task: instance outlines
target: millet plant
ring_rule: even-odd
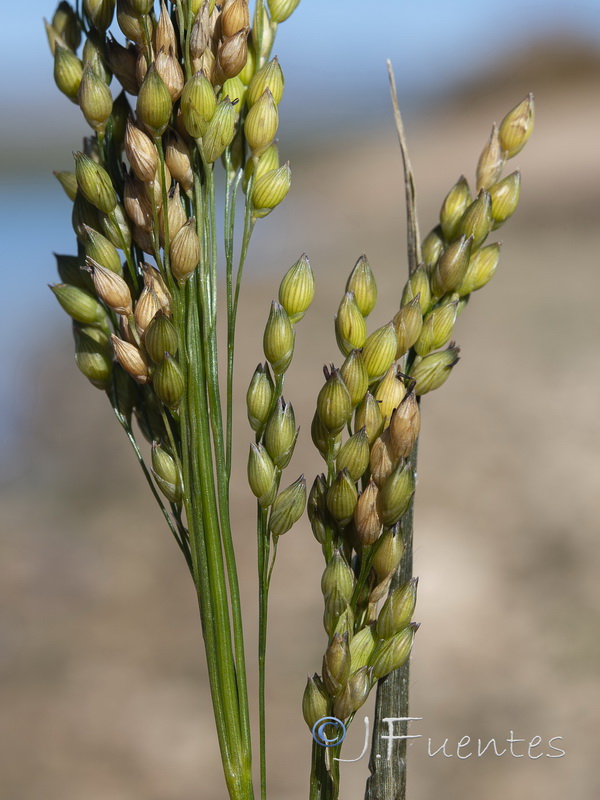
[[[290,164],[280,165],[277,130],[284,80],[280,64],[271,55],[277,28],[298,6],[299,0],[257,0],[252,15],[247,0],[182,0],[158,6],[151,0],[85,0],[74,7],[62,1],[46,26],[58,89],[79,106],[93,133],[74,156],[74,170],[54,173],[73,203],[72,222],[77,240],[76,254],[56,256],[60,282],[50,287],[72,321],[77,366],[93,385],[105,392],[187,566],[197,591],[217,735],[228,793],[233,800],[254,798],[250,723],[241,607],[230,512],[235,329],[243,270],[254,226],[283,201],[290,187]],[[328,800],[339,796],[339,725],[347,726],[377,684],[375,733],[385,716],[408,716],[408,659],[418,625],[413,621],[418,581],[412,576],[412,515],[421,396],[443,385],[458,361],[459,348],[451,340],[455,323],[473,292],[487,284],[497,268],[500,246],[485,239],[516,211],[520,186],[519,172],[501,178],[506,161],[521,150],[533,130],[533,100],[530,95],[494,127],[477,165],[475,197],[462,176],[442,203],[439,224],[420,242],[413,180],[390,67],[393,101],[404,166],[408,224],[408,276],[390,322],[369,334],[366,321],[377,300],[376,281],[366,256],[361,256],[349,276],[334,324],[342,364],[327,366],[311,428],[312,440],[326,461],[326,471],[315,478],[308,496],[308,516],[326,563],[321,583],[327,641],[321,672],[308,680],[301,707],[313,737],[310,798]],[[268,598],[278,541],[302,515],[307,504],[304,476],[281,488],[282,473],[290,463],[298,435],[293,407],[283,399],[284,379],[293,358],[296,328],[314,298],[314,276],[305,254],[284,275],[263,333],[264,362],[257,367],[247,392],[247,414],[254,435],[247,464],[249,486],[257,499],[257,547],[259,598],[259,730],[260,796],[266,798],[265,670]],[[405,752],[402,741],[389,761],[373,759],[365,797],[389,800],[405,797]],[[225,276],[226,341],[217,337],[218,267],[223,259]],[[216,180],[224,184],[223,246],[217,240]],[[235,247],[236,207],[240,192],[245,200],[240,247]],[[225,348],[224,398],[219,377],[219,351]]]

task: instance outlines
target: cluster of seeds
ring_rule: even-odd
[[[175,443],[164,422],[178,438],[178,408],[185,389],[185,370],[178,360],[183,317],[180,290],[211,256],[205,251],[212,242],[205,199],[214,163],[221,159],[231,180],[241,180],[252,221],[265,216],[283,200],[290,186],[289,164],[280,165],[276,137],[284,80],[277,58],[269,59],[277,25],[290,15],[300,0],[270,0],[252,29],[247,0],[193,0],[172,4],[170,12],[162,0],[158,16],[152,0],[85,0],[80,14],[67,2],[61,2],[46,29],[54,61],[54,78],[59,89],[79,107],[94,133],[74,155],[75,170],[54,173],[73,203],[72,222],[77,238],[77,255],[57,255],[60,283],[50,288],[73,321],[77,365],[92,384],[105,391],[127,421],[134,411],[144,436],[153,443],[153,469],[160,488],[172,503],[180,504],[182,489]],[[109,87],[114,77],[121,92],[114,98]]]
[[[499,260],[499,243],[484,244],[489,233],[504,223],[515,211],[519,198],[520,172],[500,178],[506,161],[522,150],[533,129],[533,99],[530,95],[506,115],[499,127],[495,125],[477,165],[477,196],[473,200],[466,179],[462,176],[442,203],[440,222],[422,241],[423,262],[413,271],[403,289],[400,308],[391,321],[368,335],[366,320],[376,304],[377,286],[366,256],[360,257],[349,277],[335,321],[336,341],[344,359],[340,368],[327,367],[312,424],[312,440],[327,463],[327,473],[317,476],[308,497],[308,511],[314,536],[321,545],[326,563],[321,586],[324,598],[324,625],[328,638],[321,674],[308,679],[303,701],[303,714],[309,727],[330,714],[347,723],[364,702],[375,682],[407,662],[418,625],[412,621],[416,601],[417,579],[413,578],[387,594],[404,552],[403,519],[411,505],[416,483],[411,455],[420,431],[420,396],[442,386],[458,359],[459,348],[450,341],[458,314],[463,310],[472,292],[482,288],[492,278]],[[388,595],[379,611],[379,602]]]

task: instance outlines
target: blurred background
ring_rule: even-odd
[[[245,484],[245,461],[250,436],[242,398],[261,351],[262,330],[281,275],[306,250],[318,282],[317,299],[298,329],[297,350],[285,389],[303,431],[285,480],[304,472],[310,482],[323,465],[308,436],[323,363],[339,359],[331,324],[348,274],[360,253],[367,253],[378,280],[381,298],[369,324],[382,325],[396,312],[407,269],[401,164],[389,102],[385,58],[393,60],[416,180],[422,233],[434,226],[443,197],[463,172],[472,182],[477,158],[492,125],[531,90],[536,96],[536,130],[526,149],[509,165],[523,171],[519,212],[502,229],[503,250],[497,276],[469,305],[456,327],[463,358],[445,387],[424,399],[416,515],[415,573],[419,575],[418,632],[411,668],[413,725],[409,769],[409,798],[562,799],[566,794],[584,800],[600,797],[597,757],[600,687],[598,324],[599,265],[600,6],[596,0],[509,0],[493,3],[305,1],[279,31],[276,47],[288,81],[281,108],[280,153],[292,164],[293,190],[280,208],[257,226],[241,304],[237,393],[237,456],[232,495],[250,654],[256,645],[254,500]],[[68,168],[86,128],[79,111],[56,90],[41,16],[52,17],[53,3],[32,0],[3,9],[8,31],[0,53],[2,80],[0,219],[3,233],[3,367],[0,373],[0,550],[0,797],[12,800],[211,800],[224,797],[193,588],[104,396],[88,384],[75,368],[69,322],[45,286],[56,279],[52,252],[74,253],[69,203],[50,171]],[[307,672],[319,671],[323,648],[320,550],[305,520],[281,541],[272,592],[268,686],[270,798],[296,800],[307,796],[311,740],[299,710]],[[527,742],[541,736],[540,758],[428,756],[426,740],[452,754],[461,738],[497,739],[499,751],[511,733]],[[368,773],[366,758],[343,767],[342,799],[358,800]],[[346,758],[360,754],[365,731],[359,721],[349,733]],[[548,759],[551,737],[567,754]]]

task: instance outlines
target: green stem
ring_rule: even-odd
[[[309,800],[337,800],[339,792],[339,761],[334,759],[339,757],[341,745],[327,748],[313,740],[312,747],[310,786]],[[383,794],[378,800],[384,800]]]
[[[197,282],[198,298],[202,308],[203,353],[209,402],[208,409],[214,446],[220,532],[219,552],[222,569],[222,551],[225,555],[233,626],[233,641],[237,668],[235,675],[237,694],[236,708],[241,732],[239,744],[240,756],[246,770],[251,771],[251,740],[243,631],[237,569],[231,527],[229,504],[229,477],[226,464],[221,401],[219,387],[216,333],[216,302],[217,252],[215,212],[214,178],[212,168],[205,166],[206,182],[206,201],[201,207],[199,180],[195,180],[195,193],[196,213],[205,208],[204,218],[209,217],[211,221],[204,228],[203,265],[201,279]],[[202,235],[202,221],[197,217],[198,236]],[[210,262],[206,264],[206,258],[210,258]],[[225,599],[228,592],[224,589]]]
[[[267,523],[267,510],[257,504],[257,535],[258,557],[259,603],[259,631],[258,654],[259,682],[259,730],[261,799],[265,800],[266,796],[266,722],[265,703],[266,669],[267,626],[268,608],[268,585],[267,574],[270,545],[270,538]]]

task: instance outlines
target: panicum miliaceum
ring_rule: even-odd
[[[234,338],[242,271],[254,225],[283,201],[290,187],[290,164],[280,164],[276,138],[285,79],[277,58],[270,58],[277,27],[292,14],[300,0],[257,0],[252,15],[247,0],[180,0],[167,4],[162,0],[84,0],[74,6],[61,1],[46,29],[54,61],[54,77],[59,90],[79,106],[93,133],[74,156],[74,170],[54,173],[72,202],[72,221],[77,240],[77,254],[56,256],[60,282],[50,288],[73,322],[77,366],[93,385],[106,392],[117,418],[129,438],[150,487],[185,558],[197,589],[220,752],[230,798],[249,800],[253,797],[250,730],[241,611],[229,512]],[[305,257],[290,272],[265,331],[265,355],[277,380],[271,385],[269,367],[259,368],[250,394],[252,427],[259,433],[248,467],[251,488],[259,499],[259,542],[274,541],[296,521],[306,507],[303,477],[279,493],[279,475],[291,458],[297,434],[292,406],[281,398],[283,376],[293,356],[294,326],[312,300],[312,273]],[[220,394],[216,321],[218,244],[216,218],[215,173],[224,181],[224,249],[227,319],[226,347],[227,361],[226,399]],[[261,641],[261,794],[265,795],[264,724],[264,637]],[[245,201],[240,253],[235,256],[234,237],[236,198],[241,188]],[[262,592],[267,579],[265,549],[258,547]],[[152,449],[138,447],[132,417]]]
[[[257,0],[252,19],[247,0],[180,0],[156,10],[153,0],[87,0],[75,9],[63,0],[46,26],[58,89],[80,108],[93,133],[74,156],[74,170],[54,173],[71,201],[77,254],[56,256],[60,282],[50,287],[73,323],[77,366],[95,387],[105,391],[190,570],[197,589],[219,745],[229,796],[235,800],[254,798],[244,644],[229,504],[235,326],[243,267],[254,226],[283,200],[290,188],[290,167],[280,163],[276,138],[285,79],[277,58],[270,58],[277,27],[292,14],[300,0]],[[360,257],[348,280],[335,321],[335,336],[344,361],[326,368],[311,429],[313,441],[327,462],[327,473],[316,477],[307,501],[310,523],[327,561],[321,584],[325,603],[324,625],[328,638],[321,674],[309,679],[303,702],[304,717],[311,730],[327,715],[349,724],[377,681],[407,663],[417,625],[412,621],[418,584],[411,574],[397,587],[393,581],[409,545],[404,534],[415,490],[415,446],[420,427],[419,397],[443,384],[458,360],[459,349],[450,341],[455,323],[472,293],[490,281],[499,260],[499,244],[483,243],[515,210],[519,195],[519,172],[500,178],[506,161],[522,149],[533,127],[533,100],[530,95],[496,126],[478,162],[475,199],[464,177],[447,193],[438,224],[421,243],[422,259],[412,265],[398,311],[390,322],[368,335],[366,320],[377,299],[376,282],[366,257]],[[268,593],[278,540],[299,519],[307,502],[304,476],[280,491],[281,474],[290,462],[298,434],[293,407],[283,399],[283,382],[294,352],[295,328],[314,298],[314,277],[304,254],[284,277],[263,333],[264,364],[257,366],[247,393],[248,418],[255,435],[248,459],[248,483],[258,502],[260,795],[266,797],[265,724],[265,661]],[[221,161],[225,186],[224,232],[227,320],[226,400],[220,396],[216,323],[218,246],[216,230],[215,165]],[[338,797],[338,746],[323,748],[314,742],[311,784],[312,800]],[[236,197],[241,187],[245,197],[242,243],[236,260],[234,244]],[[135,438],[132,417],[151,447],[148,463]],[[109,88],[114,76],[121,89],[115,98]],[[321,726],[316,733],[329,737],[329,728]]]
[[[412,621],[418,582],[412,575],[412,506],[415,487],[416,444],[420,429],[420,397],[444,384],[459,359],[459,349],[452,340],[456,319],[465,308],[473,292],[488,284],[498,266],[500,243],[485,244],[489,234],[501,226],[515,211],[519,198],[520,172],[501,178],[505,163],[523,148],[533,129],[533,98],[531,94],[505,116],[500,126],[493,125],[491,137],[481,153],[476,172],[476,197],[462,176],[447,194],[440,211],[440,222],[424,239],[401,294],[400,307],[389,323],[368,334],[366,319],[376,304],[377,288],[367,257],[361,256],[349,276],[335,321],[335,335],[343,360],[340,367],[325,367],[325,382],[319,394],[312,425],[312,440],[327,463],[327,472],[316,477],[308,497],[308,512],[314,536],[321,545],[326,564],[321,584],[324,601],[324,625],[328,640],[320,673],[308,678],[302,705],[304,718],[314,737],[311,800],[339,796],[339,754],[343,737],[340,722],[348,726],[378,680],[407,664],[418,624]],[[381,712],[383,716],[404,716],[402,708],[394,707]],[[323,717],[335,717],[339,722],[324,724]],[[371,770],[377,769],[377,758],[371,760]]]

